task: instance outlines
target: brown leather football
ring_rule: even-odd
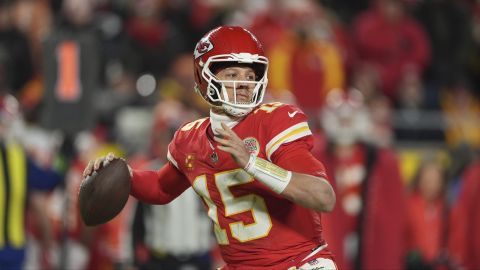
[[[128,199],[131,187],[131,177],[126,162],[122,159],[116,158],[89,176],[83,179],[79,192],[78,204],[82,219],[87,226],[93,226],[105,223],[109,221],[119,214],[124,207]]]

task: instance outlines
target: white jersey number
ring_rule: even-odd
[[[242,169],[236,169],[236,170],[221,172],[214,175],[215,179],[215,184],[220,194],[222,202],[224,206],[224,216],[227,217],[250,211],[253,217],[254,222],[250,224],[246,224],[240,220],[230,223],[229,227],[232,237],[241,242],[245,242],[265,237],[268,235],[272,227],[271,219],[264,199],[256,194],[252,194],[235,197],[229,189],[240,185],[250,183],[255,179]],[[225,245],[229,244],[226,229],[222,229],[219,223],[217,207],[213,201],[208,190],[205,175],[201,175],[196,178],[193,183],[193,187],[198,194],[203,198],[208,207],[208,215],[214,223],[214,230],[217,240],[220,245]]]

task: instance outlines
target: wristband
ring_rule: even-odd
[[[264,159],[254,156],[256,155],[251,154],[248,162],[245,167],[245,171],[246,171],[256,179],[265,184],[275,192],[279,194],[282,193],[290,181],[292,176],[291,172],[280,167]]]

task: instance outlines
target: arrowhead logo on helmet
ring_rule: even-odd
[[[213,49],[213,45],[208,38],[206,39],[201,41],[197,43],[197,45],[194,51],[194,55],[195,59],[196,59],[206,53]]]

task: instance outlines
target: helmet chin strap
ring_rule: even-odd
[[[242,117],[246,115],[252,111],[254,109],[252,108],[238,108],[228,104],[223,103],[221,107],[225,113],[235,117]]]

